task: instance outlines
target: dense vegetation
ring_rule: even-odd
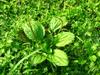
[[[100,0],[0,0],[0,75],[100,75]]]

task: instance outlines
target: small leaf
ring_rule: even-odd
[[[33,21],[31,25],[33,32],[33,34],[36,40],[42,40],[45,34],[45,29],[44,28],[39,22]]]
[[[59,29],[66,25],[67,23],[66,17],[62,16],[63,17],[53,17],[50,22],[50,30],[54,32]]]
[[[55,43],[57,47],[63,47],[68,44],[72,42],[73,41],[75,36],[74,35],[73,33],[69,32],[62,32],[60,33],[55,36],[54,43]]]
[[[47,59],[55,65],[62,66],[67,66],[68,64],[68,58],[65,52],[61,50],[57,49],[56,50],[55,48],[54,53],[55,54],[49,55]]]
[[[95,62],[97,59],[98,58],[94,55],[93,55],[89,57],[90,61],[91,61]]]
[[[62,24],[62,22],[59,18],[55,17],[53,17],[50,22],[50,29],[54,32],[60,28],[61,28]]]
[[[100,51],[98,51],[97,54],[98,57],[100,57]]]
[[[62,26],[65,26],[68,22],[65,16],[61,16],[63,17],[60,17],[63,23]]]
[[[22,24],[22,28],[24,32],[29,39],[33,40],[33,33],[31,29],[27,24],[26,22],[23,26]]]
[[[39,64],[46,60],[46,54],[42,53],[35,53],[32,57],[31,59],[33,64],[36,64],[34,65]]]

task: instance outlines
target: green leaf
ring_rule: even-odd
[[[45,35],[45,30],[43,26],[38,22],[37,21],[33,21],[31,25],[33,33],[34,36],[36,40],[42,40]]]
[[[60,28],[62,27],[62,21],[58,18],[57,17],[53,17],[50,22],[50,30],[52,30],[54,32]]]
[[[46,60],[46,54],[44,53],[35,53],[32,57],[31,59],[33,64],[36,64],[34,65],[39,64]]]
[[[68,64],[68,59],[67,55],[64,51],[57,49],[55,49],[54,52],[54,54],[48,55],[48,58],[47,58],[49,61],[55,65],[62,66],[67,66]]]
[[[63,23],[62,26],[65,26],[68,22],[65,16],[62,16],[60,17]]]
[[[33,40],[33,33],[31,29],[27,24],[26,22],[23,26],[22,24],[22,28],[24,32],[29,39]]]
[[[36,21],[30,20],[29,22],[25,23],[22,27],[24,32],[29,39],[34,40],[42,40],[45,34],[45,30],[43,26],[38,22]]]
[[[97,59],[96,55],[91,55],[93,56],[89,56],[90,61],[91,61],[95,62]]]
[[[69,32],[62,32],[56,35],[55,36],[54,43],[55,43],[57,47],[63,47],[68,44],[71,43],[73,42],[71,41],[73,41],[75,36],[74,35],[73,33]]]
[[[50,30],[54,32],[59,29],[66,25],[67,23],[66,17],[62,16],[63,17],[53,17],[50,22],[50,24],[49,27],[50,25]]]
[[[100,57],[100,51],[98,51],[97,54],[98,57]]]

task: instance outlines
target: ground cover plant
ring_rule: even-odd
[[[100,1],[98,0],[0,0],[0,75],[100,75]]]

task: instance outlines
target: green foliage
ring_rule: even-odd
[[[0,0],[0,75],[100,75],[100,1],[98,0]]]
[[[64,47],[64,46],[69,44],[70,42],[71,44],[74,39],[74,34],[70,32],[62,32],[56,35],[55,36],[55,40],[54,40],[57,47]]]
[[[54,16],[50,22],[50,28],[54,33],[57,29],[61,28],[62,24],[62,21],[58,18],[54,18]]]
[[[64,26],[66,25],[66,18],[64,17],[53,17],[51,20],[49,26],[50,24],[50,30],[54,32],[59,29],[60,29]]]
[[[59,33],[56,35],[54,36],[56,37],[52,36],[51,34],[53,33],[48,34],[48,35],[44,33],[46,32],[45,31],[43,26],[39,23],[32,20],[31,19],[31,23],[30,21],[27,23],[31,25],[26,25],[26,22],[25,25],[22,26],[22,28],[24,32],[29,39],[34,40],[32,41],[37,43],[33,45],[36,45],[36,49],[41,49],[41,50],[43,54],[46,53],[46,55],[44,56],[41,54],[37,53],[32,56],[33,62],[33,64],[38,64],[42,62],[47,59],[48,60],[54,64],[60,66],[67,66],[68,64],[68,59],[66,53],[63,52],[63,51],[55,49],[54,50],[51,48],[52,44],[45,43],[47,42],[42,40],[43,39],[45,39],[44,40],[48,38],[48,37],[43,38],[43,36],[46,35],[48,36],[49,35],[51,35],[51,37],[55,39],[51,39],[54,40],[54,41],[49,41],[49,43],[53,42],[53,43],[55,42],[56,46],[59,47],[63,47],[67,44],[71,43],[74,39],[74,34],[73,34],[70,32],[63,32]],[[56,24],[55,22],[57,21],[51,21],[53,22],[49,25],[51,26],[50,29],[52,30],[56,28],[59,29],[59,27],[55,27],[61,25],[59,22],[58,24],[59,20]],[[51,52],[52,53],[48,53],[50,52],[48,49],[52,50],[51,51]],[[53,29],[53,25],[57,25],[54,27]],[[49,45],[49,46],[47,49],[47,45]],[[42,44],[42,43],[44,43],[43,47]],[[57,18],[53,19],[55,18],[52,19],[54,20]],[[44,51],[46,50],[47,52]],[[31,39],[30,37],[31,35]],[[55,33],[55,30],[54,31]],[[56,43],[55,41],[56,40]],[[63,57],[60,57],[61,56]]]
[[[40,53],[35,53],[34,56],[33,54],[31,59],[33,63],[33,64],[37,64],[42,63],[45,59],[46,61],[46,56],[47,58],[46,54]]]
[[[38,40],[42,40],[45,34],[45,32],[44,27],[38,22],[34,21],[30,21],[27,23],[23,24],[23,26],[22,27],[25,33],[29,39],[37,41]]]
[[[34,36],[30,27],[26,24],[22,26],[23,30],[29,39],[33,40],[34,38]]]
[[[30,24],[34,24],[32,26],[32,30],[35,38],[34,39],[38,40],[42,40],[45,35],[45,31],[43,26],[39,23],[37,22],[34,22]]]
[[[53,56],[52,54],[48,56],[48,58],[47,59],[55,65],[62,66],[67,66],[68,64],[68,58],[66,54],[66,53],[61,50],[57,49],[55,49],[54,52]]]

